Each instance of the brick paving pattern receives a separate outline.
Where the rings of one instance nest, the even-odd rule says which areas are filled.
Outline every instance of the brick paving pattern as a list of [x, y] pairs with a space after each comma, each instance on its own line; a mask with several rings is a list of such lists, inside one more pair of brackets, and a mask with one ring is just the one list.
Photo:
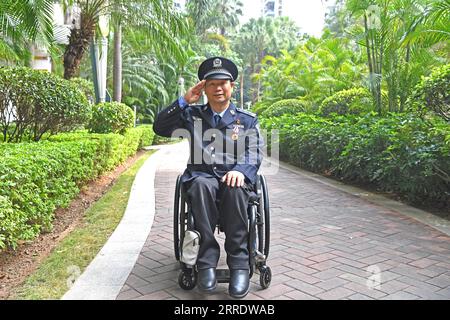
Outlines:
[[[281, 168], [278, 175], [267, 175], [271, 204], [271, 246], [268, 262], [273, 274], [271, 286], [263, 291], [259, 284], [259, 275], [252, 276], [250, 292], [245, 299], [293, 299], [297, 300], [324, 299], [450, 299], [450, 237], [432, 228], [402, 214], [371, 203], [365, 200]], [[183, 170], [186, 162], [186, 149], [181, 145], [167, 151], [157, 170], [155, 182], [156, 202], [156, 213], [152, 229], [134, 268], [117, 299], [230, 299], [227, 293], [227, 284], [219, 284], [214, 294], [203, 294], [196, 288], [188, 292], [178, 287], [179, 265], [173, 256], [173, 200], [176, 176]], [[219, 235], [222, 245], [221, 267], [225, 267], [225, 253], [223, 249], [223, 235]]]

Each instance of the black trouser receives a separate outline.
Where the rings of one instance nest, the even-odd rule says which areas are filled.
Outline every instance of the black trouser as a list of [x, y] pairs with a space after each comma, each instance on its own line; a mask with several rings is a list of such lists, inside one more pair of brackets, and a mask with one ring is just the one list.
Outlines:
[[[215, 228], [219, 221], [223, 228], [225, 235], [225, 249], [227, 253], [227, 264], [230, 269], [249, 269], [248, 234], [248, 219], [247, 208], [252, 189], [248, 184], [241, 187], [229, 187], [224, 183], [213, 177], [196, 177], [194, 180], [188, 181], [185, 185], [193, 213], [195, 228], [201, 235], [200, 249], [197, 261], [198, 270], [213, 267], [217, 267], [220, 255], [220, 247], [214, 236]], [[217, 205], [216, 200], [219, 196], [220, 202], [219, 208]]]

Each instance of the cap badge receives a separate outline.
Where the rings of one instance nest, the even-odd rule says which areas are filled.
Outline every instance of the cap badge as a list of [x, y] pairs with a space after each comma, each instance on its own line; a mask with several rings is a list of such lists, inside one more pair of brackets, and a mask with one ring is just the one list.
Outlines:
[[216, 58], [213, 62], [213, 67], [216, 68], [221, 68], [222, 66], [222, 61], [218, 58]]

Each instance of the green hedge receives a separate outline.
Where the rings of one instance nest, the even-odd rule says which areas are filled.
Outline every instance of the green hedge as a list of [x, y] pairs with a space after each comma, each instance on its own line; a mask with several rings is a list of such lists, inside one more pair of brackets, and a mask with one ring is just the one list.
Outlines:
[[413, 94], [409, 101], [409, 105], [423, 116], [428, 112], [434, 113], [448, 121], [450, 121], [450, 64], [448, 64], [434, 69], [429, 77], [422, 78], [421, 82], [417, 85]]
[[125, 104], [117, 102], [105, 102], [96, 105], [93, 107], [92, 116], [88, 126], [90, 132], [97, 133], [118, 133], [123, 134], [128, 129], [134, 126], [134, 113], [132, 109]]
[[294, 115], [300, 112], [306, 112], [309, 108], [306, 102], [296, 99], [287, 99], [276, 102], [268, 108], [263, 112], [262, 111], [262, 116], [267, 117], [273, 117], [280, 116], [284, 114], [289, 114]]
[[139, 147], [147, 144], [154, 137], [150, 126], [130, 129], [125, 135], [113, 134], [89, 134], [85, 132], [61, 134], [53, 137], [48, 140], [35, 143], [0, 144], [0, 248], [9, 247], [15, 248], [20, 240], [27, 240], [32, 239], [42, 231], [51, 229], [55, 208], [67, 206], [78, 193], [80, 187], [100, 174], [115, 167], [137, 151]]
[[369, 112], [373, 110], [373, 98], [371, 94], [367, 89], [363, 88], [351, 88], [353, 89], [344, 90], [340, 91], [325, 99], [322, 103], [319, 109], [319, 113], [323, 116], [328, 116], [333, 113], [341, 115], [350, 114], [360, 114], [364, 112]]
[[91, 81], [83, 78], [77, 77], [73, 78], [69, 80], [73, 83], [83, 92], [87, 99], [89, 103], [94, 104], [95, 102], [95, 96], [94, 83]]
[[19, 142], [32, 140], [38, 141], [46, 134], [56, 134], [63, 131], [69, 131], [83, 127], [90, 117], [91, 106], [83, 93], [79, 88], [76, 82], [69, 81], [47, 72], [35, 70], [25, 67], [0, 67], [0, 131], [3, 136], [3, 141], [14, 142]]
[[379, 117], [373, 112], [362, 117], [354, 116], [334, 116], [326, 118], [303, 114], [286, 116], [275, 118], [261, 119], [261, 125], [269, 131], [275, 129], [280, 131], [280, 158], [300, 167], [316, 172], [330, 174], [343, 180], [364, 184], [373, 184], [380, 190], [401, 194], [411, 203], [421, 203], [425, 202], [434, 206], [449, 206], [450, 202], [450, 128], [446, 122], [439, 118], [433, 118], [430, 123], [410, 114], [390, 114], [386, 117]]

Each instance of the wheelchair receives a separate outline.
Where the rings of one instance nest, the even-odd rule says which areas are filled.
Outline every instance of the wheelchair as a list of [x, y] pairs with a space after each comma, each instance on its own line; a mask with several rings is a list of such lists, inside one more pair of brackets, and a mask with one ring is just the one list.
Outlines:
[[[272, 275], [271, 269], [266, 263], [269, 254], [270, 236], [270, 216], [268, 190], [265, 177], [259, 174], [257, 181], [254, 187], [255, 192], [250, 198], [247, 211], [249, 221], [248, 225], [249, 231], [248, 239], [250, 279], [254, 273], [259, 273], [259, 283], [264, 290], [270, 286]], [[197, 277], [197, 267], [187, 265], [180, 260], [183, 241], [186, 230], [194, 225], [193, 215], [184, 189], [181, 180], [181, 175], [179, 175], [176, 182], [176, 187], [174, 199], [173, 233], [174, 235], [174, 251], [176, 260], [179, 261], [181, 268], [178, 280], [179, 286], [185, 290], [191, 290], [196, 287]], [[230, 279], [230, 274], [229, 269], [216, 269], [216, 277], [218, 283], [229, 283]], [[217, 225], [219, 232], [223, 231], [222, 226]]]

